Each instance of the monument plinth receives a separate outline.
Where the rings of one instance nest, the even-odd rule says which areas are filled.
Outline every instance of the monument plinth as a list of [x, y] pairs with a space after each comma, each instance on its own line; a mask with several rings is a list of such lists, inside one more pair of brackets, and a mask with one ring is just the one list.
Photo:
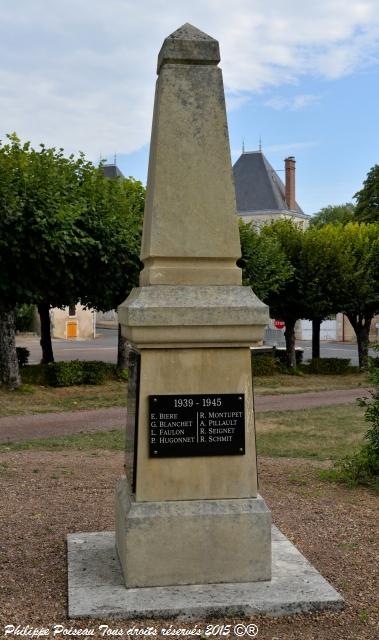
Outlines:
[[187, 24], [166, 39], [158, 58], [158, 72], [141, 256], [144, 263], [140, 284], [118, 310], [123, 333], [130, 342], [128, 391], [128, 439], [134, 442], [133, 478], [122, 478], [117, 485], [116, 532], [77, 533], [68, 535], [68, 592], [70, 618], [113, 616], [129, 618], [185, 617], [195, 620], [223, 616], [276, 615], [343, 607], [342, 598], [271, 523], [271, 514], [258, 494], [251, 372], [250, 346], [261, 339], [268, 317], [267, 309], [247, 287], [241, 286], [241, 273], [236, 264], [240, 251], [221, 71], [217, 66], [220, 58], [218, 42]]
[[271, 577], [271, 516], [262, 498], [258, 497], [251, 371], [250, 346], [260, 340], [268, 320], [268, 308], [259, 301], [250, 288], [241, 286], [241, 271], [235, 264], [241, 254], [230, 153], [218, 42], [190, 25], [185, 25], [165, 40], [159, 55], [141, 257], [144, 264], [139, 286], [118, 309], [123, 333], [139, 355], [138, 408], [135, 417], [135, 461], [133, 491], [123, 478], [117, 488], [117, 547], [127, 587], [267, 580]]

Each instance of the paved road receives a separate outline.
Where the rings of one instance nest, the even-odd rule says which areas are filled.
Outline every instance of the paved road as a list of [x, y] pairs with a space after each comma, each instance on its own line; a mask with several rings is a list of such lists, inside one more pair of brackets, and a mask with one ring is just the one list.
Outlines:
[[[57, 361], [62, 360], [66, 361], [75, 359], [88, 360], [101, 360], [116, 363], [117, 359], [117, 329], [99, 328], [96, 340], [75, 340], [53, 339], [53, 348], [54, 356]], [[355, 344], [334, 342], [321, 343], [321, 357], [329, 357], [350, 358], [352, 364], [358, 364], [357, 348]], [[30, 360], [30, 364], [35, 364], [39, 362], [41, 357], [41, 350], [38, 337], [30, 334], [24, 334], [17, 337], [17, 345], [27, 347], [31, 353]], [[297, 341], [296, 344], [304, 349], [304, 361], [311, 359], [311, 341]], [[375, 355], [373, 350], [369, 350], [371, 355]]]
[[[84, 360], [101, 360], [107, 362], [116, 363], [117, 359], [117, 345], [118, 337], [116, 329], [98, 328], [96, 339], [80, 340], [52, 339], [54, 357], [56, 361], [64, 361], [77, 359]], [[29, 364], [36, 364], [40, 362], [41, 356], [41, 349], [38, 336], [31, 334], [23, 334], [16, 337], [16, 342], [17, 346], [23, 346], [29, 349], [30, 353]]]
[[[81, 432], [86, 433], [124, 428], [126, 424], [126, 407], [114, 407], [100, 410], [87, 410], [72, 412], [68, 412], [37, 414], [29, 416], [12, 416], [0, 418], [0, 442], [17, 442], [25, 440], [43, 438], [56, 435], [67, 435]], [[365, 389], [336, 390], [327, 392], [294, 394], [269, 396], [255, 396], [255, 408], [257, 412], [295, 410], [321, 406], [354, 403], [358, 397], [369, 395]]]
[[[320, 353], [321, 357], [349, 358], [351, 360], [351, 364], [358, 365], [358, 356], [356, 344], [351, 343], [333, 342], [321, 342]], [[311, 341], [297, 341], [295, 345], [304, 348], [304, 361], [310, 360], [312, 353], [312, 348]], [[372, 348], [368, 352], [372, 356], [377, 355]]]

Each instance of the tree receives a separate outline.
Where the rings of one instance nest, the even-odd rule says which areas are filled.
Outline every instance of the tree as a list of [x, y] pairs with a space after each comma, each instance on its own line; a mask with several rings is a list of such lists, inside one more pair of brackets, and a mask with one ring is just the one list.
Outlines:
[[50, 329], [50, 308], [66, 306], [79, 300], [78, 275], [86, 263], [88, 253], [95, 248], [96, 242], [83, 229], [81, 221], [89, 206], [88, 197], [82, 185], [98, 172], [91, 163], [86, 161], [82, 154], [76, 159], [72, 156], [64, 157], [62, 149], [48, 149], [41, 145], [39, 150], [29, 149], [24, 177], [25, 185], [25, 198], [22, 213], [24, 228], [22, 252], [24, 287], [33, 292], [33, 298], [39, 312], [41, 324], [42, 363], [53, 362], [53, 354]]
[[[139, 273], [142, 266], [139, 258], [141, 241], [145, 193], [142, 183], [132, 178], [107, 179], [99, 173], [86, 186], [91, 204], [81, 222], [82, 228], [95, 242], [88, 255], [86, 263], [80, 274], [80, 299], [83, 304], [94, 309], [104, 311], [115, 308], [123, 302], [133, 287], [138, 285]], [[119, 325], [118, 354], [117, 364], [119, 368], [125, 368], [125, 341], [121, 335], [121, 330]]]
[[270, 294], [279, 293], [283, 288], [286, 281], [293, 275], [293, 269], [281, 247], [278, 239], [274, 236], [259, 233], [252, 223], [245, 223], [240, 220], [239, 225], [242, 258], [241, 263], [243, 270], [243, 284], [251, 287], [256, 295], [264, 302], [269, 298]]
[[[18, 296], [23, 292], [19, 282], [20, 259], [18, 238], [23, 227], [19, 212], [22, 208], [24, 200], [22, 177], [28, 145], [20, 146], [15, 140], [10, 144], [4, 145], [0, 143], [0, 384], [6, 384], [11, 390], [19, 387], [21, 383], [15, 344], [15, 308]], [[25, 291], [25, 302], [31, 301], [30, 292]]]
[[296, 367], [295, 336], [295, 325], [298, 320], [305, 317], [304, 294], [305, 288], [303, 263], [301, 259], [304, 234], [303, 230], [291, 220], [278, 220], [262, 228], [262, 234], [276, 238], [281, 249], [292, 269], [292, 274], [285, 281], [281, 290], [269, 294], [267, 298], [272, 316], [285, 322], [285, 337], [286, 343], [287, 365], [290, 369]]
[[312, 358], [320, 358], [320, 330], [321, 322], [329, 316], [336, 313], [340, 310], [341, 295], [340, 278], [342, 267], [339, 251], [339, 226], [329, 224], [324, 226], [308, 228], [304, 234], [301, 257], [303, 268], [304, 287], [303, 296], [305, 318], [312, 320]]
[[355, 206], [351, 203], [345, 203], [347, 204], [335, 205], [330, 205], [321, 209], [319, 212], [313, 215], [310, 221], [310, 228], [320, 228], [327, 224], [340, 224], [338, 223], [346, 224], [354, 219]]
[[341, 226], [338, 230], [339, 242], [339, 255], [341, 262], [340, 284], [341, 292], [341, 310], [345, 312], [354, 330], [357, 340], [359, 363], [360, 368], [367, 368], [370, 325], [373, 318], [379, 311], [379, 225], [375, 223], [350, 223], [345, 226]]
[[14, 345], [14, 308], [20, 304], [37, 303], [41, 319], [41, 342], [44, 363], [53, 360], [51, 343], [49, 307], [67, 306], [80, 300], [86, 304], [91, 298], [96, 301], [95, 308], [113, 309], [136, 281], [139, 268], [140, 216], [143, 187], [132, 179], [123, 183], [112, 183], [103, 176], [102, 168], [96, 168], [81, 155], [78, 159], [64, 157], [62, 150], [47, 149], [42, 145], [38, 151], [31, 148], [29, 143], [22, 145], [15, 135], [10, 135], [8, 144], [0, 146], [0, 314], [0, 329], [5, 337], [13, 335], [13, 341], [0, 338], [3, 347], [0, 363], [1, 380], [13, 386], [20, 384]]
[[354, 197], [357, 201], [355, 213], [355, 219], [362, 222], [379, 222], [379, 165], [374, 165], [367, 174], [367, 177], [363, 184], [363, 188], [354, 195]]
[[244, 275], [244, 283], [252, 286], [255, 292], [270, 308], [271, 317], [284, 321], [286, 326], [285, 332], [287, 359], [287, 365], [291, 368], [296, 366], [295, 342], [295, 325], [298, 319], [304, 317], [303, 298], [302, 266], [300, 261], [303, 233], [291, 220], [280, 220], [267, 225], [263, 226], [259, 233], [250, 225], [241, 225], [240, 229], [243, 261], [245, 262]]

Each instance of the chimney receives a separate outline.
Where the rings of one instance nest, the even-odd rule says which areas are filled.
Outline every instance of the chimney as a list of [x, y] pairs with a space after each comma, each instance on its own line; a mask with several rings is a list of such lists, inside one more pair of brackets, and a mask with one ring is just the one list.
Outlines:
[[291, 156], [285, 159], [285, 197], [287, 205], [290, 210], [296, 210], [295, 191], [295, 157]]

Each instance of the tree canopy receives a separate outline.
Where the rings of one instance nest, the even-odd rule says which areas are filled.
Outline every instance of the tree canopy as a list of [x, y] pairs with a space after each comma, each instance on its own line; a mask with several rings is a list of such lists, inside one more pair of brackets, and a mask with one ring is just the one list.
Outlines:
[[356, 220], [363, 222], [379, 222], [379, 165], [377, 164], [370, 169], [364, 182], [361, 190], [357, 192], [354, 196], [357, 202], [356, 206], [355, 215]]
[[[12, 324], [10, 315], [17, 304], [31, 303], [38, 305], [41, 318], [41, 344], [45, 362], [53, 359], [50, 335], [49, 308], [67, 306], [80, 301], [85, 305], [104, 310], [116, 307], [126, 296], [137, 281], [140, 268], [139, 251], [144, 199], [144, 189], [141, 183], [130, 178], [111, 180], [104, 177], [102, 166], [96, 168], [81, 155], [65, 157], [62, 149], [48, 149], [42, 144], [37, 151], [28, 143], [22, 144], [14, 133], [9, 136], [8, 143], [0, 145], [0, 312], [7, 313], [4, 317], [10, 328]], [[4, 331], [15, 331], [4, 326]]]
[[338, 252], [341, 267], [339, 280], [340, 290], [340, 310], [345, 312], [355, 332], [357, 338], [359, 361], [360, 367], [367, 367], [370, 324], [374, 316], [379, 313], [379, 225], [375, 223], [350, 223], [338, 230], [339, 243]]
[[293, 268], [282, 249], [278, 239], [274, 236], [261, 233], [255, 228], [253, 224], [240, 221], [239, 225], [241, 246], [243, 274], [243, 284], [252, 287], [256, 295], [264, 302], [268, 300], [270, 295], [281, 292], [284, 287], [286, 282], [293, 275]]
[[355, 205], [351, 203], [344, 203], [346, 204], [334, 205], [330, 205], [321, 209], [319, 212], [313, 215], [310, 221], [310, 228], [320, 228], [327, 224], [340, 224], [338, 223], [346, 224], [354, 220]]
[[243, 273], [244, 283], [250, 285], [257, 294], [270, 307], [270, 316], [286, 323], [285, 334], [287, 350], [287, 360], [288, 366], [292, 367], [296, 365], [295, 352], [295, 324], [298, 319], [304, 317], [301, 254], [303, 231], [291, 221], [282, 219], [263, 226], [258, 233], [252, 226], [241, 225], [240, 230], [242, 250], [242, 258], [245, 264]]
[[75, 278], [79, 265], [85, 263], [86, 252], [95, 241], [85, 233], [79, 222], [87, 207], [87, 202], [81, 186], [87, 174], [95, 172], [95, 168], [81, 156], [77, 159], [64, 157], [62, 150], [46, 149], [42, 144], [39, 151], [34, 150], [29, 143], [21, 144], [16, 135], [11, 135], [8, 144], [0, 146], [0, 306], [9, 309], [20, 303], [37, 303], [47, 301], [55, 307], [69, 304], [77, 298]]

